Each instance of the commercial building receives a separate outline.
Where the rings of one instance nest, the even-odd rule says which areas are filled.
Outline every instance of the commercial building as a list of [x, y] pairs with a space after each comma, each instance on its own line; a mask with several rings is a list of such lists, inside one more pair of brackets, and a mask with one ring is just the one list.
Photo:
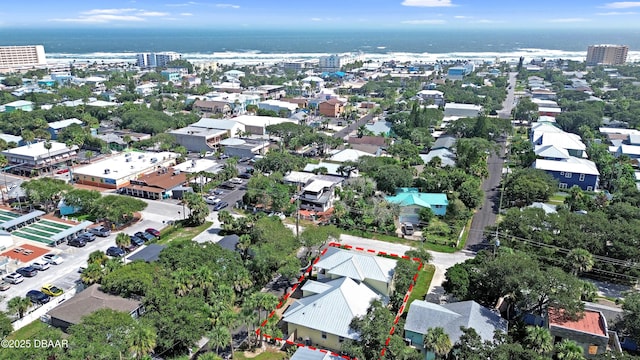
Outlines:
[[620, 65], [626, 62], [628, 51], [628, 46], [624, 45], [614, 45], [604, 44], [602, 45], [590, 45], [588, 48], [586, 61], [587, 65]]
[[258, 108], [260, 109], [273, 111], [278, 114], [283, 113], [288, 118], [294, 112], [298, 109], [298, 105], [294, 103], [284, 101], [276, 100], [266, 100], [258, 103]]
[[214, 151], [218, 149], [221, 141], [236, 135], [245, 131], [244, 125], [234, 120], [221, 119], [201, 118], [199, 121], [186, 127], [170, 131], [169, 133], [174, 136], [179, 144], [187, 148], [188, 151], [196, 152], [205, 151]]
[[166, 168], [174, 165], [179, 154], [171, 152], [161, 152], [157, 153], [149, 152], [129, 152], [122, 153], [88, 165], [76, 168], [73, 173], [74, 180], [76, 183], [112, 189], [119, 189], [129, 185], [131, 181], [136, 179], [140, 176], [154, 171], [158, 169]]
[[39, 66], [43, 67], [47, 65], [44, 47], [41, 45], [29, 45], [27, 46], [0, 46], [0, 70], [10, 70], [34, 67], [35, 66]]
[[140, 66], [142, 68], [159, 67], [163, 67], [172, 61], [181, 59], [182, 55], [176, 52], [161, 52], [159, 53], [141, 53], [136, 55], [137, 62], [137, 66]]
[[51, 148], [47, 149], [44, 142], [33, 143], [19, 147], [2, 151], [2, 155], [6, 157], [8, 161], [8, 166], [11, 167], [11, 172], [27, 176], [34, 174], [39, 174], [44, 171], [50, 170], [60, 164], [64, 164], [76, 158], [78, 147], [74, 145], [68, 148], [65, 144], [54, 141], [50, 141]]
[[468, 117], [470, 118], [479, 116], [480, 112], [484, 109], [481, 105], [468, 104], [456, 103], [446, 103], [445, 108], [444, 117], [452, 116], [463, 117]]
[[[121, 190], [122, 194], [148, 199], [155, 200], [166, 199], [174, 197], [173, 190], [183, 187], [187, 181], [186, 174], [178, 170], [171, 168], [160, 168], [155, 172], [143, 175], [135, 179], [131, 179], [128, 185], [124, 186]], [[185, 192], [181, 189], [179, 198]]]
[[358, 59], [354, 56], [346, 55], [340, 55], [334, 54], [327, 56], [321, 56], [319, 59], [319, 66], [321, 71], [331, 72], [340, 71], [341, 67], [354, 62]]

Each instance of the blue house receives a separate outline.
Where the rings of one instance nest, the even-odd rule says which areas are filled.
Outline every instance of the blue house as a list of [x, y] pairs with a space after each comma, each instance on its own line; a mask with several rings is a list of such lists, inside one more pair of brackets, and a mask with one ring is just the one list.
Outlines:
[[533, 163], [532, 167], [538, 169], [543, 170], [558, 180], [560, 189], [568, 189], [574, 186], [578, 186], [585, 191], [596, 191], [599, 181], [599, 172], [594, 162], [585, 159], [573, 157], [561, 161], [542, 159], [538, 159]]
[[48, 130], [51, 135], [51, 140], [57, 140], [58, 138], [59, 133], [65, 128], [73, 124], [83, 125], [82, 121], [76, 118], [70, 118], [72, 119], [67, 119], [49, 123], [49, 127]]
[[435, 215], [442, 216], [446, 215], [448, 200], [446, 194], [442, 193], [422, 193], [416, 188], [397, 188], [395, 196], [388, 196], [385, 198], [388, 202], [400, 205], [399, 222], [417, 224], [420, 222], [419, 213], [422, 208], [430, 208]]

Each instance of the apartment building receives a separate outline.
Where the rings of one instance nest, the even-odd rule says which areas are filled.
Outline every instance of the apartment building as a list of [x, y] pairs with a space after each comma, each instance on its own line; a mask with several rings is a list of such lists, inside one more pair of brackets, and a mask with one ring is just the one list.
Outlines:
[[181, 59], [182, 55], [176, 52], [162, 52], [158, 53], [140, 53], [136, 55], [137, 62], [137, 66], [142, 68], [161, 67], [165, 66], [172, 61]]
[[588, 47], [588, 49], [586, 61], [587, 65], [596, 65], [600, 64], [605, 65], [620, 65], [626, 62], [628, 51], [628, 46], [624, 45], [614, 45], [604, 44], [602, 45], [592, 45]]
[[41, 45], [30, 45], [26, 46], [0, 46], [0, 69], [5, 70], [10, 70], [38, 66], [46, 66], [46, 59], [44, 47]]

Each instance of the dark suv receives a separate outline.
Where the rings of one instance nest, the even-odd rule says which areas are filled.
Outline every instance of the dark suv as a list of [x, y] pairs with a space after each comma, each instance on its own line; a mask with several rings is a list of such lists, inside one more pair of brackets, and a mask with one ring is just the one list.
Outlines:
[[38, 270], [33, 267], [29, 266], [25, 267], [22, 267], [17, 269], [16, 272], [24, 277], [33, 277], [37, 275], [38, 271]]
[[77, 237], [79, 238], [75, 238], [68, 241], [68, 245], [71, 246], [78, 247], [82, 247], [86, 246], [86, 242], [83, 238]]
[[49, 302], [50, 298], [49, 296], [42, 292], [38, 290], [29, 290], [31, 291], [27, 292], [26, 297], [30, 299], [32, 303], [37, 304], [44, 304]]
[[145, 241], [145, 239], [135, 235], [130, 235], [130, 240], [131, 244], [136, 246], [140, 246], [144, 245]]
[[114, 247], [109, 247], [106, 251], [106, 255], [114, 257], [123, 257], [125, 254], [124, 250], [121, 249], [121, 248], [113, 246]]

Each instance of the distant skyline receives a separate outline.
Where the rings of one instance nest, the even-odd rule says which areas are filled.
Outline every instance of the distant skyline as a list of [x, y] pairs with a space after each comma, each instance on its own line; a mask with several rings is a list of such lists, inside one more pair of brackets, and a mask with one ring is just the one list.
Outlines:
[[98, 27], [121, 28], [185, 28], [232, 29], [304, 29], [308, 30], [351, 29], [492, 29], [500, 28], [541, 29], [640, 29], [640, 1], [611, 2], [592, 0], [571, 1], [557, 0], [541, 0], [534, 2], [503, 0], [328, 0], [321, 1], [289, 0], [239, 0], [203, 1], [113, 0], [109, 1], [65, 0], [61, 1], [41, 0], [26, 0], [17, 2], [3, 2], [0, 12], [0, 38], [4, 29], [27, 28], [94, 28]]

